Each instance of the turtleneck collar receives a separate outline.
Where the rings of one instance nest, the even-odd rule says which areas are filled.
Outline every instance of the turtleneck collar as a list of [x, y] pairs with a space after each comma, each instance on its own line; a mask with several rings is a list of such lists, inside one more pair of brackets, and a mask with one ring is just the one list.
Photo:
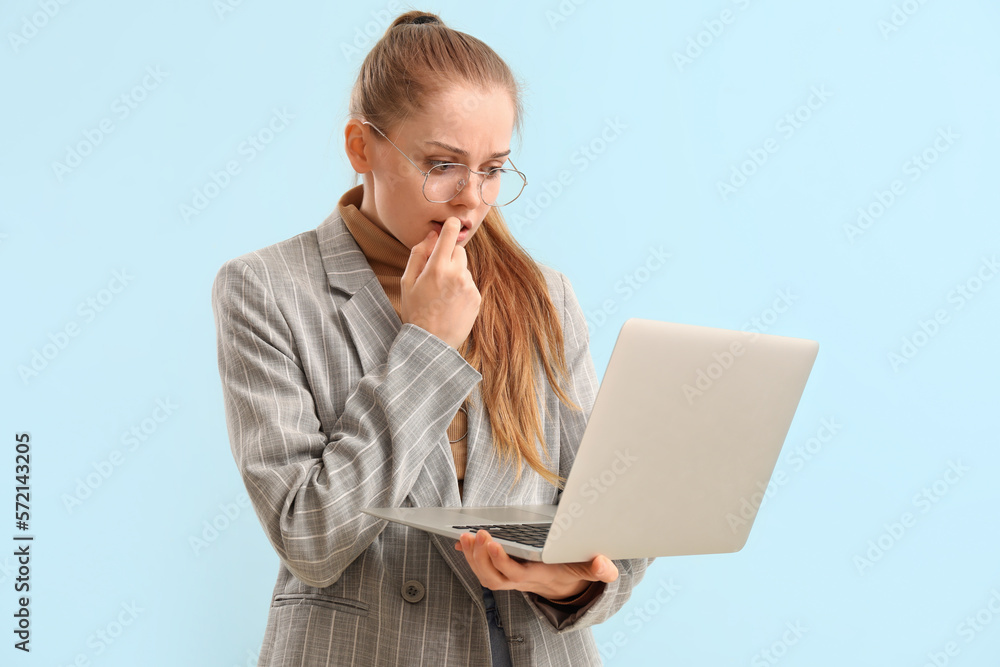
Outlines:
[[392, 276], [398, 278], [402, 276], [410, 255], [410, 249], [393, 236], [380, 228], [360, 211], [363, 195], [363, 184], [359, 184], [345, 193], [338, 202], [338, 210], [347, 227], [376, 274]]

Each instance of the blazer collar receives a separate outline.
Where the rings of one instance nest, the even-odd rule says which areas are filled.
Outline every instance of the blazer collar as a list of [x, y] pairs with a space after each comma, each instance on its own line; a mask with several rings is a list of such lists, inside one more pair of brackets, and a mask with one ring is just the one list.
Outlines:
[[371, 281], [377, 279], [364, 254], [348, 229], [338, 210], [334, 211], [316, 230], [322, 260], [330, 285], [348, 295], [353, 295]]

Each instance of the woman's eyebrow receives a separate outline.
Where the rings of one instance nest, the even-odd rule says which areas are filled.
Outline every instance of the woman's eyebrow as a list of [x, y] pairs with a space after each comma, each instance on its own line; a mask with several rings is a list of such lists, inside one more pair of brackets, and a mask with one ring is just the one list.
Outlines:
[[[449, 145], [439, 141], [433, 140], [429, 140], [424, 143], [435, 145], [446, 150], [467, 158], [469, 157], [468, 151], [455, 147]], [[493, 159], [505, 157], [511, 153], [510, 149], [500, 152], [496, 152], [491, 155], [489, 159]]]

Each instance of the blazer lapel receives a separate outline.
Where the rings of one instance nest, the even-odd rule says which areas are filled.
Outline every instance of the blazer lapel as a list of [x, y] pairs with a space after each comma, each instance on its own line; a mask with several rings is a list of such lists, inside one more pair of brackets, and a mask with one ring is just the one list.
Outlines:
[[402, 325], [363, 253], [339, 215], [335, 213], [317, 228], [318, 241], [322, 259], [330, 286], [339, 291], [346, 299], [338, 308], [339, 314], [345, 325], [362, 364], [364, 375], [386, 360], [389, 348]]
[[[370, 265], [337, 211], [317, 228], [319, 248], [329, 284], [347, 298], [337, 309], [359, 357], [363, 376], [387, 361], [389, 351], [402, 324]], [[418, 507], [461, 506], [453, 457], [446, 434], [442, 433], [438, 446], [426, 459], [424, 469], [410, 493], [413, 505]]]

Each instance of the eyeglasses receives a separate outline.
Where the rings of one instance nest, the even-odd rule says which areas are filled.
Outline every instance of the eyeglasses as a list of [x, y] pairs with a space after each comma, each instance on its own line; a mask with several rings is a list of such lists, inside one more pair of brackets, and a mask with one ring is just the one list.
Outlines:
[[422, 193], [430, 203], [444, 203], [450, 201], [461, 192], [470, 179], [473, 173], [484, 177], [480, 181], [480, 195], [484, 203], [492, 207], [501, 207], [509, 204], [519, 197], [526, 184], [526, 176], [517, 169], [496, 168], [485, 171], [476, 171], [461, 163], [437, 163], [426, 173], [402, 151], [378, 128], [366, 120], [361, 123], [369, 125], [385, 137], [424, 177]]

